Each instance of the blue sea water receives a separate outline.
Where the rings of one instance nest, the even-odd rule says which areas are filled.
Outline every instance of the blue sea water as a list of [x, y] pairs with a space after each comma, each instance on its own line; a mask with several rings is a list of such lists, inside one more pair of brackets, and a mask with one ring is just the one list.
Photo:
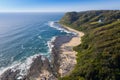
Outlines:
[[67, 31], [63, 30], [63, 29], [56, 25], [54, 25], [54, 21], [59, 21], [62, 17], [65, 14], [63, 13], [0, 13], [0, 72], [2, 72], [7, 69], [10, 68], [14, 67], [14, 66], [19, 64], [19, 67], [17, 68], [25, 68], [31, 64], [29, 63], [33, 61], [30, 61], [32, 57], [34, 57], [39, 54], [44, 55], [49, 58], [51, 52], [50, 47], [51, 46], [50, 43], [49, 43], [52, 38], [56, 36], [64, 35], [68, 34]]

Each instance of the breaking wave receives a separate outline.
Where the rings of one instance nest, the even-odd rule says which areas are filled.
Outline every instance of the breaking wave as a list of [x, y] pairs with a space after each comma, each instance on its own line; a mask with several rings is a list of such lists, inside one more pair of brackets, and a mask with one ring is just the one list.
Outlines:
[[40, 56], [40, 54], [35, 54], [35, 55], [28, 57], [24, 62], [18, 61], [14, 62], [13, 64], [8, 67], [3, 68], [5, 67], [0, 68], [0, 75], [1, 75], [6, 71], [10, 69], [14, 72], [17, 70], [21, 71], [20, 72], [19, 75], [26, 75], [28, 70], [29, 70], [30, 67], [33, 62], [33, 59], [38, 58], [36, 57]]
[[49, 41], [47, 43], [49, 49], [49, 53], [53, 52], [52, 51], [53, 46], [54, 48], [53, 42], [55, 41], [56, 37], [55, 35], [54, 37], [51, 37], [53, 38]]
[[76, 33], [63, 28], [58, 22], [53, 21], [49, 21], [48, 24], [49, 26], [56, 29], [61, 31], [62, 32], [70, 33], [76, 35]]

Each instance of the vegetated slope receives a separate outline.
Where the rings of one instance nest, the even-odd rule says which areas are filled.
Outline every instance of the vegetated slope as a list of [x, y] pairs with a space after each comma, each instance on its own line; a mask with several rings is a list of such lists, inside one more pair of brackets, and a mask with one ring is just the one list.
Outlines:
[[80, 13], [74, 12], [69, 12], [65, 14], [65, 16], [61, 19], [60, 23], [68, 26], [72, 28], [76, 29], [85, 33], [85, 35], [82, 39], [82, 43], [78, 46], [73, 49], [78, 52], [77, 57], [77, 64], [75, 67], [75, 68], [71, 74], [60, 79], [63, 80], [120, 80], [120, 11], [118, 10], [97, 10], [99, 11], [94, 11], [78, 12]]

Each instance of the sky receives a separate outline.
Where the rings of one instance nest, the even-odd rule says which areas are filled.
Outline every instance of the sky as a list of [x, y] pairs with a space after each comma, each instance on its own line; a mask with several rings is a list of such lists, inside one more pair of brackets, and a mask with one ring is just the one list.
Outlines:
[[0, 0], [0, 12], [63, 12], [78, 11], [94, 10], [120, 10], [120, 0]]

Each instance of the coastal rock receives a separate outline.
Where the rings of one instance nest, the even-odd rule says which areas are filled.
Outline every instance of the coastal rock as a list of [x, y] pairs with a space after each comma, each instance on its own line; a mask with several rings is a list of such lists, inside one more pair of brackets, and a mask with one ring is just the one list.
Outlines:
[[43, 63], [41, 59], [41, 56], [38, 56], [38, 57], [34, 59], [34, 61], [31, 65], [30, 69], [28, 71], [27, 77], [31, 78], [32, 77], [33, 78], [38, 77], [41, 71], [41, 70]]
[[16, 80], [18, 76], [17, 75], [19, 72], [19, 70], [15, 71], [13, 71], [10, 69], [9, 69], [3, 73], [0, 78], [0, 80]]
[[[59, 75], [59, 76], [63, 77], [62, 76], [67, 74], [73, 69], [75, 64], [76, 64], [76, 52], [74, 52], [72, 48], [74, 47], [72, 46], [68, 46], [60, 47], [66, 43], [70, 42], [71, 41], [73, 37], [76, 37], [74, 36], [59, 36], [61, 37], [57, 37], [54, 43], [55, 48], [54, 46], [53, 50], [54, 54], [53, 55], [55, 59], [54, 62], [55, 60], [57, 65], [58, 64], [57, 70]], [[67, 54], [62, 53], [66, 51], [69, 51], [69, 53]]]
[[4, 80], [58, 80], [58, 76], [59, 78], [60, 76], [68, 74], [73, 68], [76, 63], [75, 60], [76, 62], [76, 54], [68, 53], [70, 54], [63, 54], [64, 49], [66, 52], [66, 50], [70, 52], [72, 51], [73, 52], [72, 48], [74, 47], [72, 46], [70, 46], [60, 47], [66, 43], [70, 42], [74, 36], [75, 38], [76, 36], [67, 35], [65, 36], [60, 36], [56, 38], [54, 42], [51, 43], [55, 46], [52, 49], [51, 57], [49, 61], [48, 58], [45, 57], [41, 55], [36, 57], [37, 58], [34, 58], [32, 63], [26, 75], [22, 76], [24, 75], [17, 75], [19, 74], [19, 70], [14, 72], [13, 72], [10, 70], [7, 71], [3, 74], [1, 79]]
[[49, 58], [44, 57], [40, 55], [41, 56], [37, 56], [37, 57], [33, 59], [33, 63], [31, 65], [30, 69], [29, 69], [27, 74], [26, 75], [22, 75], [18, 74], [20, 73], [20, 70], [13, 71], [12, 69], [9, 69], [2, 74], [0, 78], [0, 80], [47, 80], [45, 79], [50, 80], [56, 80], [57, 78], [53, 75], [53, 73], [54, 75], [53, 70], [50, 65], [51, 65], [48, 59]]
[[56, 80], [56, 78], [53, 74], [55, 73], [52, 71], [51, 65], [48, 59], [49, 58], [47, 58], [43, 56], [37, 56], [39, 57], [35, 58], [34, 62], [32, 64], [26, 77], [26, 80]]

